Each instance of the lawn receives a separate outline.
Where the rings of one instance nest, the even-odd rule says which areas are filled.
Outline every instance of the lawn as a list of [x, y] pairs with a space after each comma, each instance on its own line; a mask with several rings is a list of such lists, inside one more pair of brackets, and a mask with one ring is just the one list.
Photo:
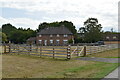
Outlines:
[[119, 49], [115, 49], [102, 52], [98, 53], [94, 53], [94, 54], [87, 55], [87, 57], [95, 57], [108, 58], [120, 58], [120, 53], [119, 55], [120, 47]]
[[34, 56], [24, 55], [15, 55], [6, 54], [2, 55], [3, 62], [2, 67], [2, 77], [5, 78], [102, 78], [117, 67], [119, 65], [116, 63], [107, 63], [91, 61], [72, 60], [58, 59], [47, 58], [42, 57], [42, 58]]

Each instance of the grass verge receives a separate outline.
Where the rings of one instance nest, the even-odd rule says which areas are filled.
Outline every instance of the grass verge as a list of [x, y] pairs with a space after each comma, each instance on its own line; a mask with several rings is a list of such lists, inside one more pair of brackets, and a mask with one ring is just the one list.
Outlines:
[[120, 47], [119, 49], [115, 49], [102, 52], [88, 55], [85, 57], [95, 57], [108, 58], [120, 58], [120, 53], [119, 55]]
[[117, 67], [118, 67], [118, 64], [116, 63], [108, 63], [100, 62], [90, 61], [74, 60], [69, 60], [69, 61], [61, 59], [43, 58], [45, 57], [40, 58], [40, 57], [24, 55], [18, 55], [4, 54], [6, 55], [2, 55], [3, 60], [2, 61], [3, 63], [2, 68], [3, 74], [3, 78], [102, 78]]
[[98, 62], [95, 64], [89, 65], [87, 66], [77, 67], [66, 69], [62, 72], [60, 72], [56, 74], [53, 76], [49, 76], [46, 78], [54, 78], [52, 77], [59, 78], [96, 78], [96, 80], [100, 80], [99, 79], [104, 77], [119, 66], [118, 65], [117, 63], [108, 63]]

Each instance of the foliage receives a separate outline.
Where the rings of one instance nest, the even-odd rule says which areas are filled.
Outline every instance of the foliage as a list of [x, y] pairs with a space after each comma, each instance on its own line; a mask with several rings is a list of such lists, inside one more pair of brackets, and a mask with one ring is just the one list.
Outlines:
[[7, 39], [7, 35], [5, 33], [1, 32], [0, 33], [0, 38], [2, 38], [2, 42], [4, 42], [9, 41]]
[[37, 31], [38, 32], [42, 29], [46, 28], [47, 27], [61, 27], [59, 26], [63, 25], [69, 29], [73, 34], [76, 34], [77, 30], [76, 31], [75, 27], [72, 22], [66, 21], [63, 21], [59, 22], [54, 22], [50, 23], [44, 22], [40, 24], [39, 25]]
[[100, 30], [102, 29], [101, 24], [98, 24], [98, 22], [97, 18], [91, 18], [87, 19], [84, 23], [84, 26], [86, 27], [81, 27], [79, 30], [80, 33], [84, 33], [84, 41], [87, 42], [95, 42], [101, 40], [102, 40], [102, 33], [104, 33]]
[[8, 37], [9, 38], [11, 32], [17, 29], [17, 28], [13, 26], [9, 23], [7, 24], [2, 25], [2, 32], [6, 34]]
[[17, 28], [13, 26], [9, 23], [10, 24], [6, 24], [2, 25], [2, 31], [8, 36], [8, 40], [14, 43], [25, 43], [26, 41], [29, 37], [33, 37], [36, 36], [36, 31], [33, 30], [29, 28], [28, 29], [18, 28], [17, 30]]
[[83, 39], [79, 37], [78, 37], [76, 38], [75, 39], [75, 43], [79, 43], [83, 42]]
[[69, 40], [68, 41], [69, 44], [73, 43], [73, 40], [71, 39]]

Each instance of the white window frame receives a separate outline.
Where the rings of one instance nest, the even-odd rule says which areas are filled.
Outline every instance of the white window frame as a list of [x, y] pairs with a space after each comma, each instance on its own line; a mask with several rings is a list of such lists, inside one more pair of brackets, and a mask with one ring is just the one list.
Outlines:
[[116, 35], [115, 37], [114, 35], [113, 39], [117, 39]]
[[110, 39], [109, 35], [108, 37], [107, 35], [106, 39]]
[[68, 43], [68, 40], [63, 40], [63, 43], [66, 44]]
[[62, 35], [65, 37], [68, 37], [68, 35], [66, 34]]
[[56, 40], [56, 44], [60, 44], [60, 40]]
[[57, 34], [57, 38], [58, 37], [61, 35]]
[[50, 36], [51, 37], [53, 37], [52, 33]]
[[53, 40], [50, 40], [50, 44], [53, 44]]
[[42, 37], [42, 35], [39, 35], [39, 37]]
[[42, 44], [42, 40], [39, 40], [39, 44]]

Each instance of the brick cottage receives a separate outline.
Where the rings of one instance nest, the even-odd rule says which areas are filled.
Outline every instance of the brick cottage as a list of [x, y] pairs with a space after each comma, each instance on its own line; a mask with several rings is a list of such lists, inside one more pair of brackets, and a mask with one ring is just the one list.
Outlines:
[[37, 33], [36, 42], [38, 45], [52, 46], [53, 45], [59, 46], [64, 45], [68, 45], [68, 41], [71, 40], [73, 40], [73, 44], [74, 42], [74, 38], [73, 34], [69, 29], [64, 26], [59, 26], [61, 27], [48, 27], [41, 30]]

